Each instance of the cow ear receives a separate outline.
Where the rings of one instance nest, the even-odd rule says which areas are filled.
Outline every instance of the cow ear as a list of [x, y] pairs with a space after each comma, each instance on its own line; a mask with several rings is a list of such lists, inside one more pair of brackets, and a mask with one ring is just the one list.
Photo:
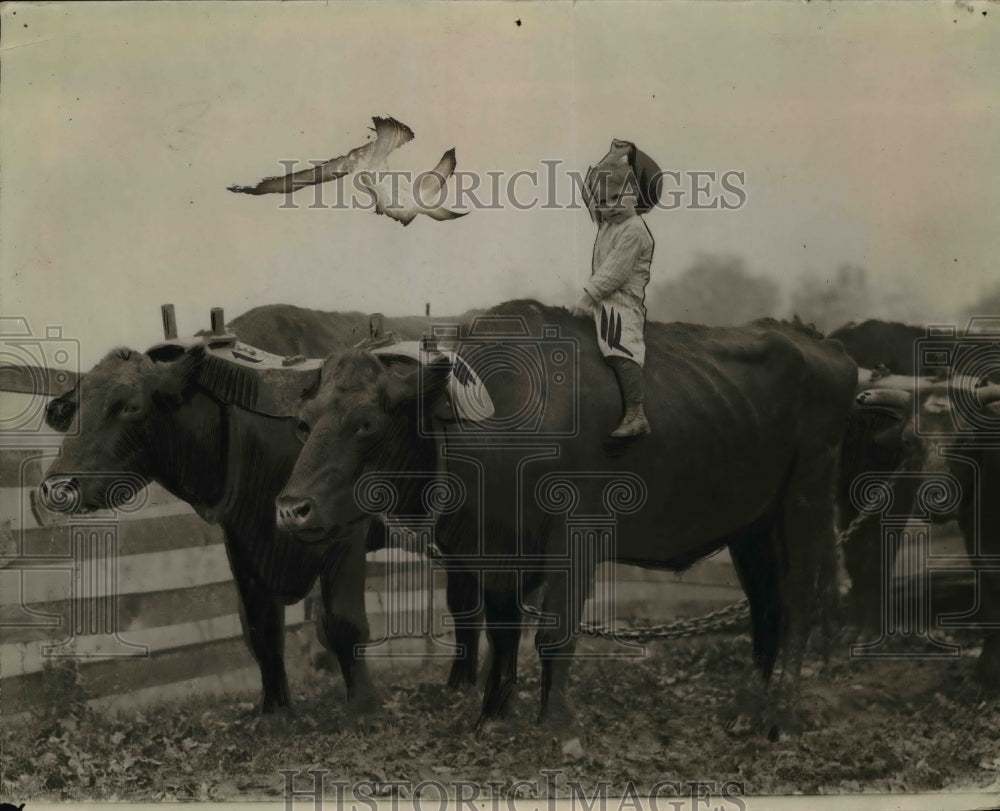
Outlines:
[[46, 408], [45, 421], [50, 427], [59, 432], [66, 432], [69, 428], [78, 406], [78, 384], [73, 389], [50, 402]]
[[416, 405], [421, 401], [425, 403], [433, 401], [446, 387], [451, 373], [451, 362], [444, 356], [422, 365], [418, 370], [403, 378], [386, 375], [380, 388], [384, 410], [389, 411]]
[[173, 358], [169, 360], [158, 360], [164, 356], [150, 356], [156, 361], [153, 367], [155, 371], [151, 393], [154, 401], [174, 408], [182, 403], [185, 390], [193, 380], [204, 356], [204, 346], [198, 343], [179, 354], [173, 353]]

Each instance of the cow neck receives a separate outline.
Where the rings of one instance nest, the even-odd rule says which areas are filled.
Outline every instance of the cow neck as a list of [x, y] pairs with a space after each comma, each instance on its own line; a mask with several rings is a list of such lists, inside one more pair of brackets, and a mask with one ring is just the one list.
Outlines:
[[210, 397], [198, 391], [187, 402], [168, 412], [161, 412], [161, 418], [155, 421], [148, 432], [154, 477], [171, 493], [194, 507], [200, 514], [220, 500], [224, 491], [227, 438], [228, 428], [224, 409]]
[[320, 546], [315, 547], [303, 546], [290, 534], [277, 531], [274, 515], [274, 500], [291, 473], [300, 446], [295, 436], [294, 420], [265, 415], [233, 405], [220, 405], [226, 432], [225, 486], [219, 500], [206, 510], [203, 516], [222, 525], [231, 542], [231, 553], [240, 557], [250, 568], [256, 579], [276, 596], [286, 600], [298, 600], [305, 596], [324, 566], [324, 555], [329, 551]]
[[[436, 441], [432, 436], [439, 436], [438, 431], [418, 431], [417, 414], [408, 412], [398, 418], [389, 436], [380, 443], [371, 469], [385, 472], [390, 475], [394, 472], [417, 472], [434, 471], [439, 473], [439, 460], [444, 455], [437, 452]], [[425, 510], [421, 496], [422, 485], [417, 477], [405, 477], [396, 483], [399, 493], [399, 500], [395, 511], [400, 515], [421, 515]]]
[[[223, 407], [227, 429], [225, 489], [214, 508], [222, 521], [244, 530], [258, 530], [261, 525], [274, 525], [273, 501], [292, 471], [299, 446], [296, 440], [289, 420], [261, 414], [234, 406]], [[256, 498], [246, 498], [247, 493], [258, 494]]]

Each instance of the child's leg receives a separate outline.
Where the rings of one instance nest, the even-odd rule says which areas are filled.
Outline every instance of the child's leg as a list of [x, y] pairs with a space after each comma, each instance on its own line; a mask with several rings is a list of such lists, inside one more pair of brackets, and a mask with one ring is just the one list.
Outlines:
[[612, 437], [630, 437], [650, 433], [651, 429], [644, 413], [644, 385], [642, 368], [632, 360], [618, 356], [609, 356], [605, 358], [613, 369], [622, 395], [624, 415], [620, 425], [612, 433]]

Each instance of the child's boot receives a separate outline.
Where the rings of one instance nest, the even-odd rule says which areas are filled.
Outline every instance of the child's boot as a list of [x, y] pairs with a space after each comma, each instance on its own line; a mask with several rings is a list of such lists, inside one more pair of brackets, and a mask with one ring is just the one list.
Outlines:
[[615, 438], [629, 438], [648, 434], [652, 431], [644, 412], [644, 385], [642, 368], [632, 360], [612, 355], [608, 360], [614, 371], [621, 391], [624, 408], [624, 415], [620, 424], [610, 435]]

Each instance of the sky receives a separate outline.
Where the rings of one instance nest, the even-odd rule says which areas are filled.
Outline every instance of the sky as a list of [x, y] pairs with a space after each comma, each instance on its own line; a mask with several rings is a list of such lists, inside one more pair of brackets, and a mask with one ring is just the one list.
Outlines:
[[298, 210], [281, 209], [283, 197], [234, 195], [226, 187], [281, 173], [280, 160], [328, 159], [366, 142], [373, 115], [391, 115], [413, 128], [416, 138], [390, 156], [390, 168], [419, 171], [433, 167], [444, 151], [454, 146], [459, 170], [475, 173], [546, 171], [543, 161], [559, 161], [556, 191], [562, 201], [571, 195], [570, 170], [583, 171], [602, 157], [614, 137], [633, 141], [668, 171], [742, 172], [745, 203], [737, 210], [654, 210], [645, 217], [656, 242], [651, 285], [674, 279], [702, 252], [732, 253], [788, 288], [804, 274], [826, 278], [845, 262], [864, 266], [886, 294], [913, 293], [926, 303], [928, 323], [948, 320], [1000, 282], [1000, 92], [1000, 6], [982, 3], [556, 2], [546, 3], [149, 3], [4, 5], [0, 41], [0, 315], [25, 318], [36, 335], [53, 325], [79, 344], [84, 369], [115, 345], [145, 348], [161, 337], [159, 305], [174, 302], [182, 335], [208, 326], [209, 307], [222, 306], [230, 318], [260, 304], [285, 303], [321, 309], [417, 313], [451, 314], [521, 296], [569, 304], [589, 274], [594, 227], [582, 209], [502, 206], [443, 223], [421, 217], [407, 228], [369, 211], [309, 207], [312, 191], [297, 192]]

